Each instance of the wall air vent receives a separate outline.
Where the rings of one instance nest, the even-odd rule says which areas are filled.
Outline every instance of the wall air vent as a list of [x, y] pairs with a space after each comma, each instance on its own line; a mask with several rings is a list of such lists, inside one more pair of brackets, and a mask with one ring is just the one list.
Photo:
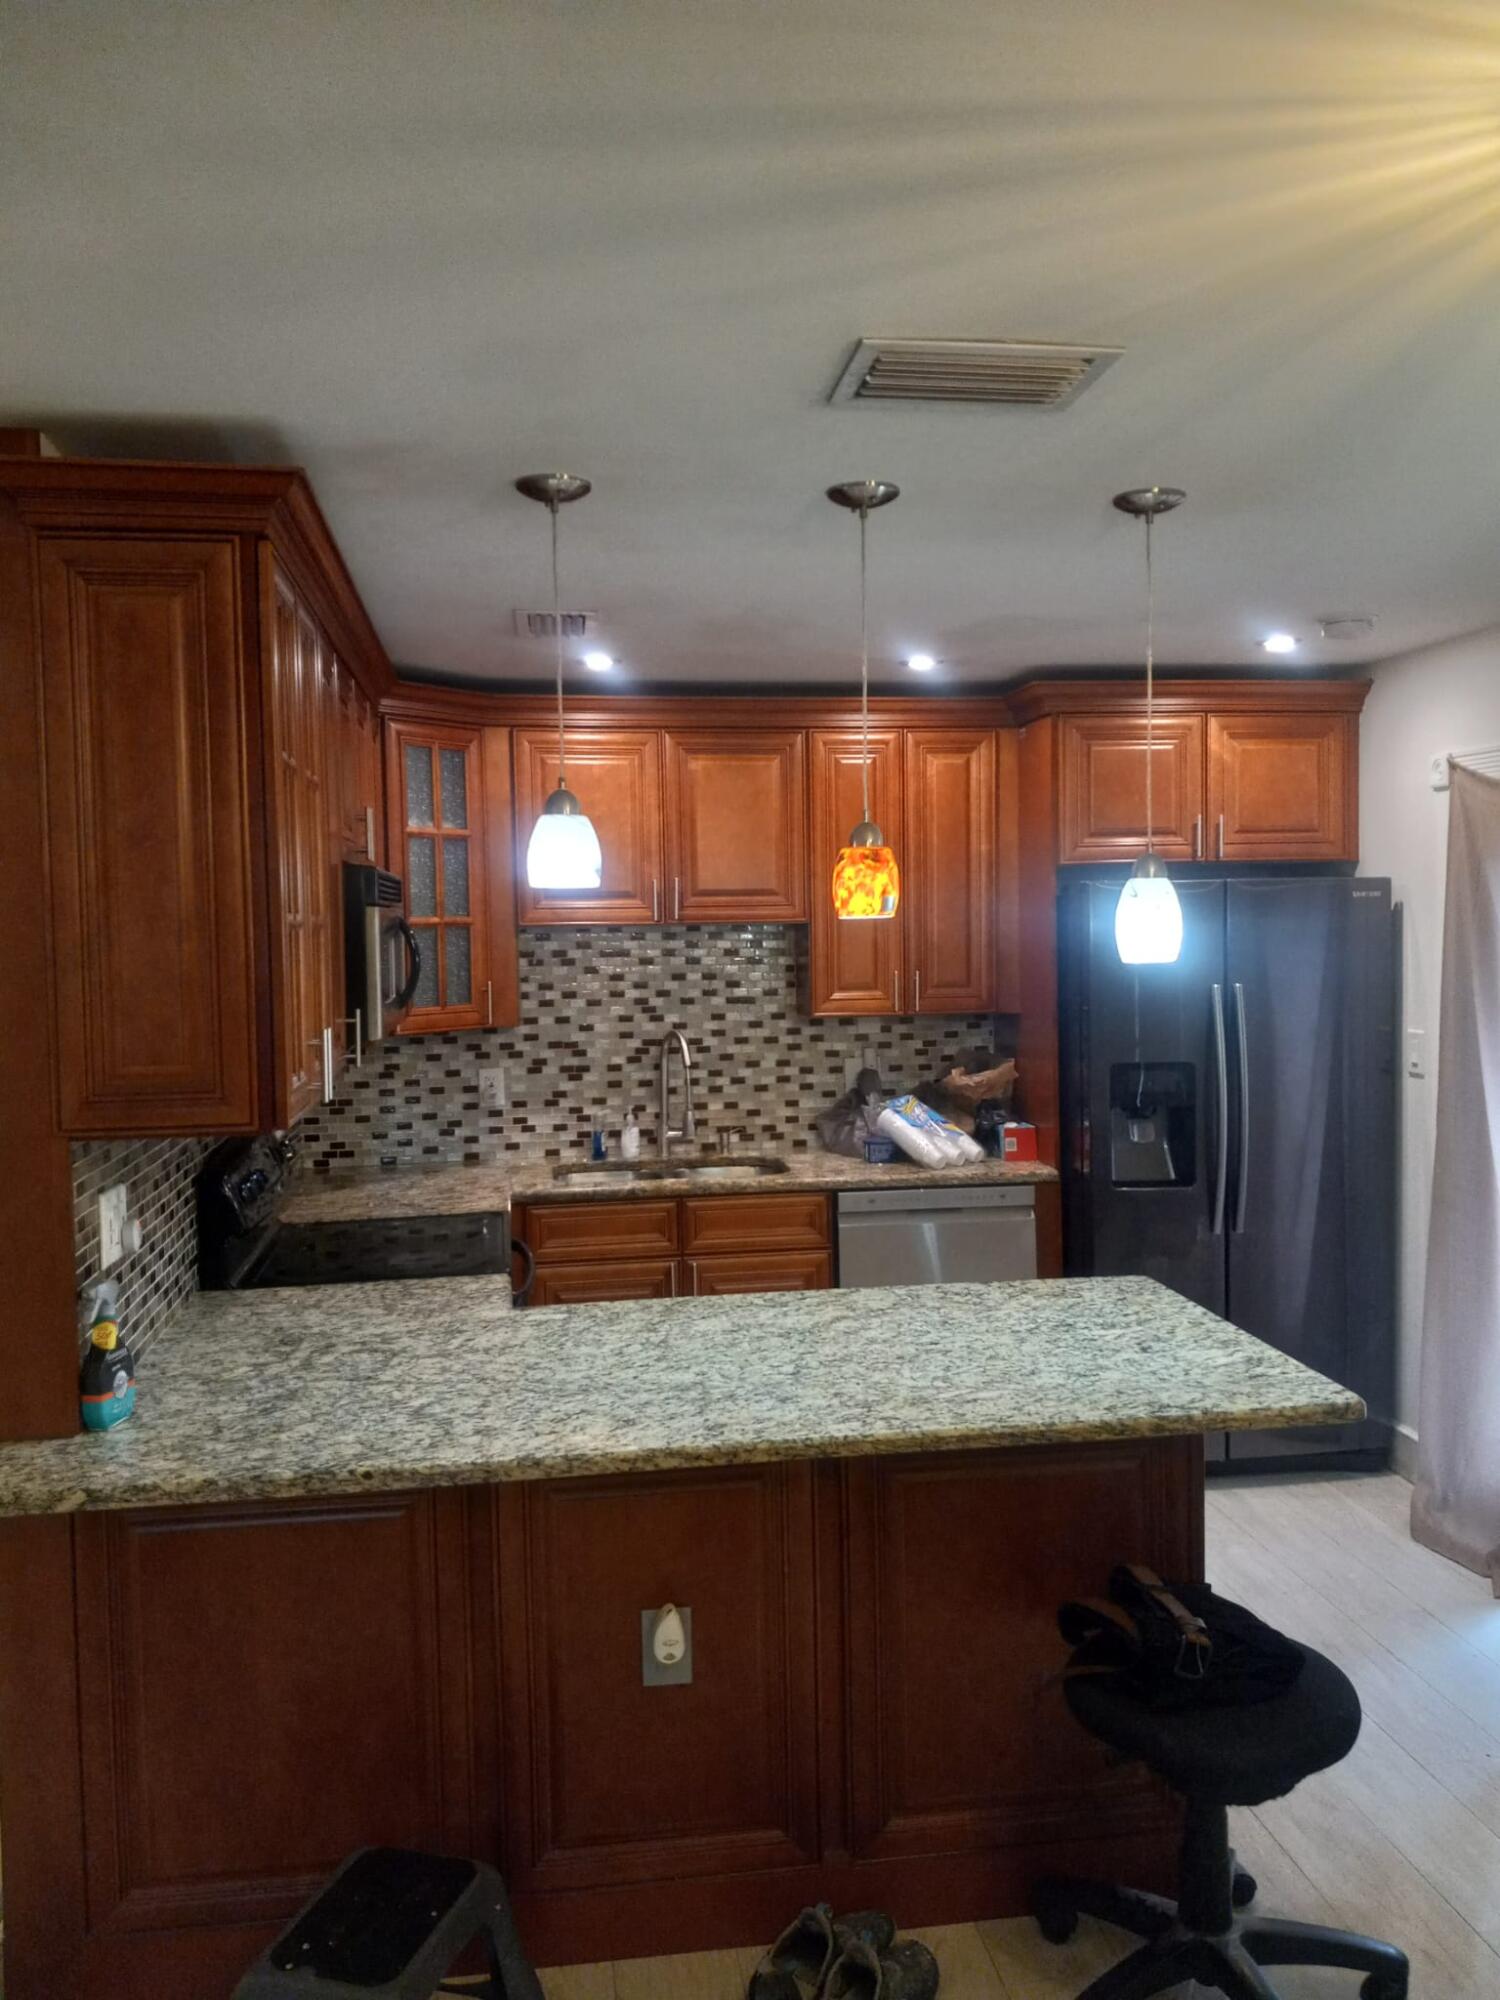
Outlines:
[[[516, 637], [533, 640], [552, 640], [555, 634], [555, 620], [552, 610], [527, 610], [518, 608], [513, 611], [513, 626]], [[598, 613], [590, 611], [565, 612], [561, 614], [562, 633], [566, 639], [582, 639], [593, 635], [597, 629]]]
[[830, 402], [944, 403], [1058, 409], [1070, 403], [1124, 352], [1118, 348], [1010, 341], [877, 339], [860, 340], [830, 396]]

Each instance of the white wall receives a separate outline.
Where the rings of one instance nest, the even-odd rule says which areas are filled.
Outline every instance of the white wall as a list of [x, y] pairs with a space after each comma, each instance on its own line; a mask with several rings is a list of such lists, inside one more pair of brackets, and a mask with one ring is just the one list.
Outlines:
[[[1361, 725], [1361, 873], [1389, 877], [1404, 913], [1404, 1018], [1400, 1052], [1401, 1162], [1399, 1209], [1398, 1420], [1414, 1430], [1417, 1415], [1420, 1344], [1434, 1138], [1448, 794], [1431, 790], [1428, 766], [1432, 753], [1500, 744], [1500, 626], [1468, 637], [1405, 655], [1377, 666]], [[1405, 1074], [1415, 1046], [1423, 1049], [1424, 1078]], [[1425, 1031], [1419, 1044], [1410, 1030]]]

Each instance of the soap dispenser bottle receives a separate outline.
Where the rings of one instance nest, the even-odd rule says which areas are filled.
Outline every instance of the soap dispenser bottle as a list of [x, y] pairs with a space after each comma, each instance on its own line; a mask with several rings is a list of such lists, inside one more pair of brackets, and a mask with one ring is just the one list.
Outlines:
[[133, 1357], [121, 1338], [117, 1319], [119, 1287], [117, 1280], [103, 1280], [94, 1289], [89, 1343], [80, 1374], [81, 1421], [85, 1430], [100, 1431], [111, 1429], [129, 1418], [134, 1409], [136, 1392]]
[[638, 1159], [640, 1152], [640, 1130], [636, 1115], [636, 1110], [633, 1106], [627, 1113], [621, 1133], [621, 1157], [627, 1160]]

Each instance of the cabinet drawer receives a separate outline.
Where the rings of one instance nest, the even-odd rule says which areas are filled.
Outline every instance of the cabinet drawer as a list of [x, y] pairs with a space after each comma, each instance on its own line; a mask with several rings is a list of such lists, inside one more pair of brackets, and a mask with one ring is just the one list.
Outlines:
[[682, 1248], [685, 1255], [723, 1250], [737, 1251], [752, 1247], [757, 1250], [821, 1249], [829, 1245], [828, 1197], [819, 1192], [793, 1194], [697, 1197], [682, 1200]]
[[832, 1287], [832, 1256], [828, 1251], [744, 1251], [687, 1260], [685, 1289], [690, 1296], [712, 1297], [757, 1293], [824, 1290]]
[[528, 1207], [525, 1213], [523, 1233], [539, 1263], [563, 1260], [570, 1262], [675, 1253], [678, 1241], [676, 1205], [673, 1201], [593, 1201]]
[[537, 1268], [529, 1303], [535, 1307], [676, 1297], [678, 1290], [679, 1263], [672, 1258], [655, 1258], [636, 1261], [556, 1262]]

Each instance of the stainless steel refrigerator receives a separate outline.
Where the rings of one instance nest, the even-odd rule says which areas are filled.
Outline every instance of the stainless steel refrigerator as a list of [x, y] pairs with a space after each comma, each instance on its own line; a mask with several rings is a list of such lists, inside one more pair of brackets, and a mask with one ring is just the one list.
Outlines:
[[1388, 881], [1351, 877], [1180, 878], [1185, 943], [1176, 965], [1132, 968], [1121, 964], [1113, 940], [1120, 877], [1069, 881], [1059, 899], [1065, 1257], [1069, 1274], [1148, 1274], [1363, 1395], [1371, 1415], [1362, 1425], [1211, 1436], [1209, 1458], [1236, 1464], [1382, 1461], [1389, 1447], [1394, 1361], [1395, 1070], [1395, 924]]

